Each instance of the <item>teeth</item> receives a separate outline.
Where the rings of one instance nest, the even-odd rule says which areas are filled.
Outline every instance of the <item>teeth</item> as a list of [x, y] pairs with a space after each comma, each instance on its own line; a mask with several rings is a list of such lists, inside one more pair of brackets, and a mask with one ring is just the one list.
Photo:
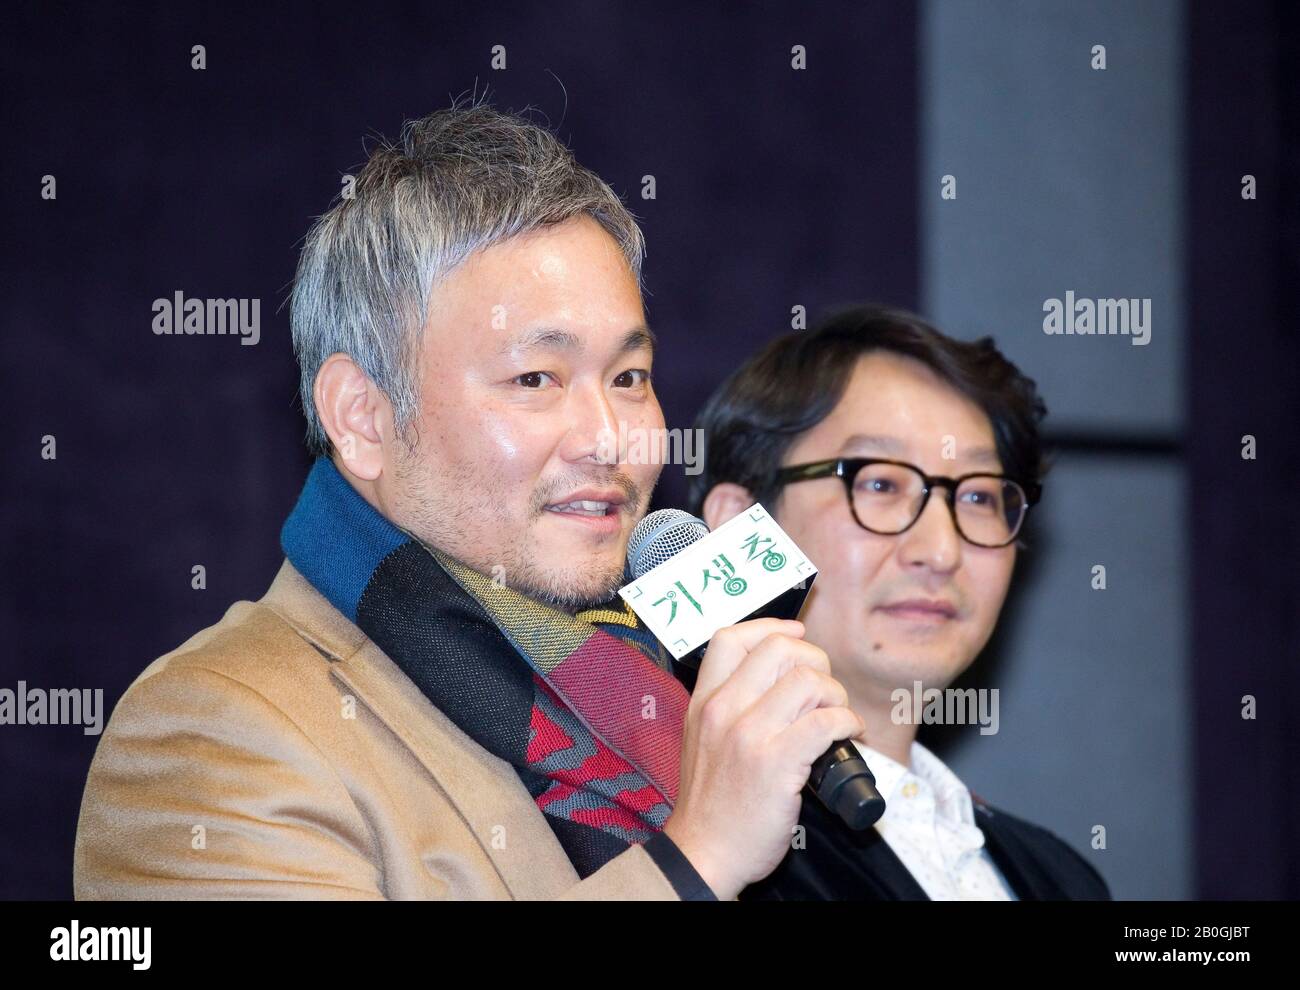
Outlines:
[[605, 515], [611, 503], [603, 501], [581, 500], [576, 500], [572, 502], [554, 505], [547, 507], [552, 511], [591, 515]]

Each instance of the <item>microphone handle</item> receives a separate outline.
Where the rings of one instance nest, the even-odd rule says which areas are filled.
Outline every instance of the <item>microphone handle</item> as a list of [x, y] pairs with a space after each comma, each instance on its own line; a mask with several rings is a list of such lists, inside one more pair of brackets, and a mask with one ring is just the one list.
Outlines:
[[[887, 803], [877, 790], [874, 776], [854, 744], [848, 740], [838, 740], [813, 763], [806, 789], [830, 811], [839, 816], [850, 829], [860, 831], [870, 827], [883, 815]], [[696, 673], [705, 647], [701, 646], [681, 659], [671, 662], [673, 673], [689, 692], [693, 692]]]
[[807, 787], [831, 812], [839, 816], [848, 827], [856, 831], [862, 831], [873, 825], [884, 813], [886, 802], [877, 790], [874, 776], [854, 744], [848, 740], [838, 740], [813, 763]]

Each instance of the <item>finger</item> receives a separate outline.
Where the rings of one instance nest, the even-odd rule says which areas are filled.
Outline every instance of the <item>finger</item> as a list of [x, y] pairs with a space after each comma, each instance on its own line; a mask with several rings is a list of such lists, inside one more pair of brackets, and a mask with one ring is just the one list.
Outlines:
[[721, 629], [714, 633], [698, 672], [694, 694], [706, 698], [726, 681], [745, 658], [761, 641], [776, 632], [793, 638], [801, 638], [805, 631], [802, 623], [796, 620], [782, 620], [765, 618], [746, 621]]
[[821, 648], [805, 641], [774, 633], [762, 641], [745, 657], [732, 675], [716, 692], [716, 698], [722, 706], [738, 715], [748, 709], [765, 693], [796, 667], [803, 666], [824, 674], [830, 674], [829, 659]]
[[776, 737], [807, 713], [819, 708], [846, 708], [848, 703], [847, 691], [842, 684], [829, 675], [806, 665], [800, 665], [791, 669], [763, 694], [737, 720], [743, 731], [755, 733], [760, 739]]
[[865, 733], [865, 725], [861, 718], [848, 707], [820, 707], [807, 712], [774, 737], [773, 744], [779, 747], [783, 753], [799, 760], [801, 767], [805, 766], [810, 769], [813, 762], [835, 742], [842, 739], [850, 739]]

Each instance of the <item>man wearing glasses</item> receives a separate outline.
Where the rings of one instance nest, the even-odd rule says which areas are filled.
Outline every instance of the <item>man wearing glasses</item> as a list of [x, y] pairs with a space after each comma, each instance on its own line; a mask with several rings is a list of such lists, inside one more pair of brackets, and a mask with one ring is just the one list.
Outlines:
[[772, 875], [747, 889], [744, 899], [1108, 899], [1107, 884], [1084, 858], [1051, 832], [986, 805], [916, 738], [916, 721], [897, 717], [899, 692], [946, 687], [968, 667], [988, 641], [1006, 596], [1026, 515], [1039, 496], [1042, 461], [1038, 424], [1045, 412], [1036, 387], [986, 339], [972, 343], [952, 340], [910, 313], [873, 306], [844, 310], [813, 331], [780, 337], [734, 373], [707, 404], [697, 424], [704, 432], [705, 470], [693, 480], [691, 506], [712, 528], [760, 501], [820, 570], [801, 616], [808, 640], [824, 649], [867, 731], [856, 740], [888, 806], [875, 828], [854, 833], [813, 801], [803, 802], [803, 836]]

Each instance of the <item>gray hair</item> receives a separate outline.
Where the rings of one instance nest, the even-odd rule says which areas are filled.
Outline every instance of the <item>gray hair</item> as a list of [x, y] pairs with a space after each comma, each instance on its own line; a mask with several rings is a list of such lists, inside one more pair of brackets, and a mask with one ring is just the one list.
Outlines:
[[471, 102], [404, 123], [399, 145], [381, 142], [358, 174], [352, 198], [340, 198], [315, 223], [305, 239], [291, 293], [291, 329], [300, 372], [300, 396], [307, 423], [306, 445], [314, 455], [329, 455], [331, 448], [312, 395], [315, 378], [325, 359], [337, 352], [348, 354], [392, 403], [398, 430], [403, 433], [416, 417], [419, 401], [417, 358], [432, 287], [476, 251], [532, 230], [585, 215], [595, 219], [618, 243], [639, 286], [645, 245], [641, 229], [615, 192], [599, 177], [576, 162], [573, 154], [550, 130], [481, 102]]

